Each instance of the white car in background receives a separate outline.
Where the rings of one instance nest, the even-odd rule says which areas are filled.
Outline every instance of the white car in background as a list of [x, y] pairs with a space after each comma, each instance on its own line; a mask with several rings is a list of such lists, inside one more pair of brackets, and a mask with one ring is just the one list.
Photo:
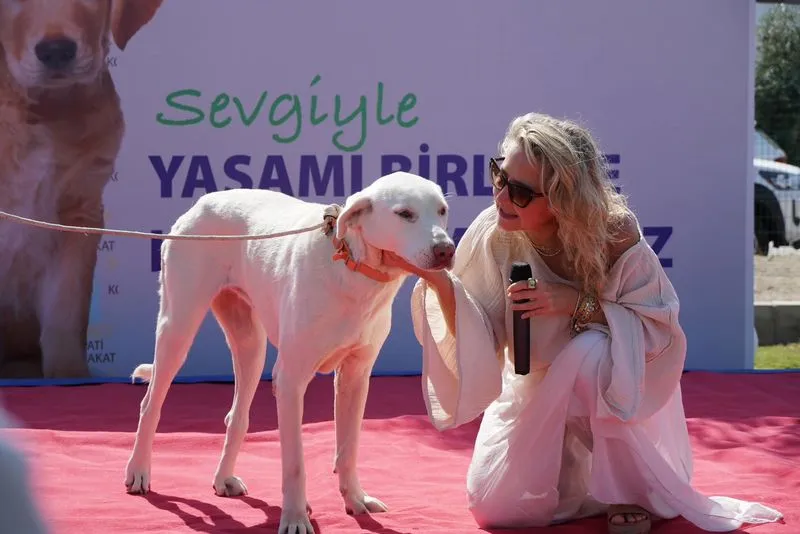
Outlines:
[[756, 129], [754, 149], [755, 191], [754, 199], [755, 203], [754, 223], [755, 221], [754, 246], [755, 254], [766, 255], [769, 251], [770, 242], [775, 247], [790, 246], [800, 249], [800, 167], [786, 163], [786, 154], [777, 144], [762, 132]]

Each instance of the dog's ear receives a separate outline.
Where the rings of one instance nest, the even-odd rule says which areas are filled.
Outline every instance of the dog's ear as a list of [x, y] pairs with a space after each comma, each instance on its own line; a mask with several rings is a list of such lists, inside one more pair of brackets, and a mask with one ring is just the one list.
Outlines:
[[372, 210], [372, 203], [370, 198], [366, 195], [357, 193], [350, 198], [344, 209], [339, 215], [336, 222], [336, 239], [342, 239], [346, 233], [349, 227], [353, 226], [356, 222], [358, 217]]
[[111, 25], [111, 32], [115, 43], [120, 50], [124, 50], [127, 44], [136, 33], [153, 18], [155, 14], [163, 2], [163, 0], [113, 0], [112, 4]]

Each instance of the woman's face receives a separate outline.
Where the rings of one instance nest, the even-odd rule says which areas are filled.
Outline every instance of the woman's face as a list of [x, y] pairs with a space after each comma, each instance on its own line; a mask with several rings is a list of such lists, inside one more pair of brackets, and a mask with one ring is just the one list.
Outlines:
[[549, 207], [549, 201], [543, 194], [542, 173], [539, 165], [530, 165], [523, 149], [517, 149], [504, 158], [496, 159], [498, 167], [493, 169], [493, 191], [495, 206], [498, 212], [498, 224], [504, 231], [536, 231], [554, 225], [555, 219]]

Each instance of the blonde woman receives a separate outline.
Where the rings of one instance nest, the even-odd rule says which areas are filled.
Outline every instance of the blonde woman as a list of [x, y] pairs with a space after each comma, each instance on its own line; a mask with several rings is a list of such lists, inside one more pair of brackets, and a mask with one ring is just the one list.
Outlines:
[[[742, 524], [778, 521], [782, 514], [760, 504], [700, 495], [691, 487], [692, 457], [679, 384], [685, 359], [686, 339], [678, 320], [679, 298], [623, 198], [611, 186], [601, 153], [589, 132], [576, 124], [539, 114], [529, 114], [513, 119], [501, 144], [501, 156], [490, 161], [495, 203], [478, 215], [459, 243], [452, 272], [420, 272], [395, 255], [386, 260], [421, 277], [412, 293], [412, 315], [418, 340], [423, 348], [423, 389], [430, 418], [438, 430], [455, 428], [484, 413], [467, 478], [468, 505], [478, 524], [485, 528], [543, 526], [606, 512], [609, 533], [648, 533], [652, 516], [667, 518], [682, 516], [705, 531], [733, 531]], [[531, 325], [530, 374], [514, 374], [512, 311], [523, 310]], [[534, 278], [509, 285], [507, 278], [514, 261], [528, 262]]]

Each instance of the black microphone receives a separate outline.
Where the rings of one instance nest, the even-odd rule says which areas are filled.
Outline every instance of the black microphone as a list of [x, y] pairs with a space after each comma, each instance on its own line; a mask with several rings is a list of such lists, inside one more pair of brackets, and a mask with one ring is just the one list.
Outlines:
[[[513, 340], [515, 373], [519, 375], [527, 375], [530, 371], [530, 320], [521, 318], [523, 311], [513, 310]], [[531, 267], [526, 263], [520, 262], [516, 262], [512, 264], [509, 282], [513, 283], [521, 281], [525, 281], [532, 277], [532, 272]], [[528, 299], [514, 301], [520, 303], [528, 302]]]

